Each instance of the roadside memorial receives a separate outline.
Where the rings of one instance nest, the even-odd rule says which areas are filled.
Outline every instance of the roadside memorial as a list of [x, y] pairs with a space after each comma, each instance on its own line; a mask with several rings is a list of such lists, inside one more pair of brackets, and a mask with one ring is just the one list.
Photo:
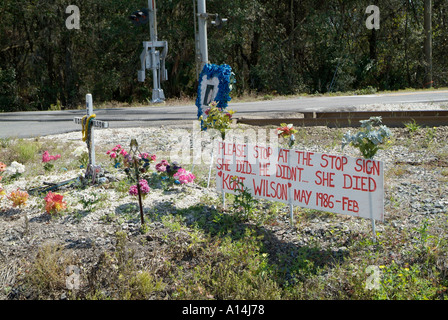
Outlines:
[[228, 106], [228, 103], [231, 99], [230, 94], [234, 80], [231, 66], [225, 64], [221, 65], [211, 64], [205, 64], [199, 76], [197, 99], [195, 104], [198, 108], [198, 118], [202, 115], [204, 117], [205, 111], [212, 102], [216, 100], [217, 104], [216, 107], [222, 110]]
[[296, 150], [253, 144], [224, 143], [220, 141], [218, 149], [216, 181], [218, 191], [234, 194], [238, 182], [242, 182], [255, 198], [259, 198], [307, 208], [383, 221], [384, 217], [384, 208], [383, 163], [372, 159], [356, 158], [346, 156]]
[[109, 128], [109, 123], [104, 121], [96, 120], [96, 114], [93, 113], [93, 103], [91, 94], [86, 94], [86, 115], [82, 117], [75, 117], [74, 122], [82, 125], [82, 140], [87, 144], [89, 159], [85, 175], [86, 178], [91, 178], [93, 183], [95, 183], [97, 175], [101, 171], [101, 167], [95, 164], [95, 155], [94, 132], [94, 127], [101, 128]]
[[[234, 110], [227, 111], [228, 102], [231, 100], [230, 93], [235, 82], [234, 75], [230, 66], [225, 64], [221, 65], [209, 64], [205, 64], [199, 77], [198, 92], [197, 94], [196, 105], [198, 109], [198, 119], [201, 123], [201, 130], [215, 129], [220, 132], [222, 140], [225, 141], [225, 130], [230, 128], [231, 121]], [[214, 157], [212, 148], [207, 187], [209, 186]], [[213, 137], [212, 146], [215, 141]], [[195, 167], [193, 162], [192, 170]]]

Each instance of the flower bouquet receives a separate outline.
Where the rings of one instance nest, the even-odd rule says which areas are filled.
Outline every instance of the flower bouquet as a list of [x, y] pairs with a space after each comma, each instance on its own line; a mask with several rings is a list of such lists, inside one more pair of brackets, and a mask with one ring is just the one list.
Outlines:
[[[142, 198], [145, 198], [148, 193], [149, 195], [150, 189], [150, 188], [146, 179], [141, 179], [139, 182], [140, 193], [141, 193]], [[138, 196], [138, 186], [136, 185], [132, 185], [129, 190], [129, 194], [133, 196]]]
[[55, 193], [54, 193], [50, 191], [46, 196], [44, 199], [45, 201], [45, 208], [47, 213], [51, 215], [55, 214], [59, 212], [64, 209], [66, 209], [67, 203], [66, 201], [63, 201], [63, 195]]
[[[342, 150], [348, 145], [358, 148], [363, 157], [367, 159], [372, 159], [381, 148], [381, 144], [387, 142], [392, 135], [392, 134], [389, 128], [382, 124], [382, 117], [371, 117], [367, 120], [360, 120], [362, 130], [353, 135], [350, 131], [344, 134], [342, 142]], [[374, 127], [378, 127], [378, 129], [374, 129]]]
[[12, 191], [7, 197], [11, 202], [12, 200], [12, 206], [22, 208], [20, 207], [25, 206], [27, 201], [29, 197], [29, 194], [25, 191], [20, 191], [18, 188], [16, 191]]
[[81, 169], [82, 168], [87, 168], [89, 161], [88, 148], [84, 145], [76, 148], [72, 153], [72, 155], [76, 157], [79, 163]]
[[184, 169], [176, 162], [172, 162], [171, 165], [167, 160], [163, 160], [154, 166], [158, 174], [154, 173], [155, 175], [159, 175], [163, 182], [170, 182], [176, 184], [185, 184], [193, 182], [195, 178], [194, 174]]
[[[114, 163], [114, 168], [124, 168], [125, 172], [131, 180], [134, 180], [131, 170], [131, 168], [134, 168], [132, 156], [118, 143], [115, 147], [107, 151], [106, 153]], [[148, 153], [140, 153], [137, 158], [138, 169], [140, 173], [145, 173], [149, 169], [149, 165], [156, 160], [156, 155], [151, 155]]]
[[287, 142], [288, 147], [290, 148], [294, 145], [295, 141], [295, 137], [294, 134], [298, 132], [293, 126], [293, 124], [290, 124], [282, 123], [279, 128], [277, 128], [277, 136]]
[[[25, 172], [25, 166], [22, 164], [15, 161], [13, 161], [10, 165], [6, 167], [6, 165], [0, 165], [0, 168], [2, 168], [6, 178], [10, 179], [10, 180], [14, 179], [18, 177], [23, 173]], [[0, 179], [1, 181], [1, 176]]]
[[2, 179], [1, 173], [5, 171], [7, 167], [6, 164], [5, 164], [2, 162], [0, 162], [0, 182]]
[[48, 151], [44, 151], [43, 155], [42, 156], [42, 162], [44, 163], [44, 167], [45, 171], [50, 171], [54, 168], [54, 164], [49, 161], [54, 161], [62, 157], [61, 156], [60, 154], [54, 156], [50, 155]]
[[202, 130], [211, 129], [215, 129], [219, 131], [223, 140], [225, 139], [225, 130], [229, 129], [232, 121], [232, 117], [235, 111], [231, 110], [226, 110], [222, 108], [217, 107], [217, 103], [215, 101], [210, 104], [210, 108], [204, 111], [206, 118], [202, 115], [198, 118], [202, 123]]

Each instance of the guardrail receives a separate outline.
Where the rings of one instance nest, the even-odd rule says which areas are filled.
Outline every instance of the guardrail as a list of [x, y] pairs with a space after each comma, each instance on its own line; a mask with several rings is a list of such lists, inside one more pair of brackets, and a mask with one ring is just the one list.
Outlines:
[[241, 117], [236, 119], [237, 123], [260, 126], [267, 125], [278, 125], [281, 123], [291, 123], [296, 126], [316, 126], [339, 127], [360, 127], [360, 120], [366, 120], [373, 116], [381, 116], [383, 124], [389, 127], [405, 127], [405, 123], [414, 122], [421, 126], [435, 127], [440, 126], [448, 126], [448, 110], [413, 110], [411, 111], [351, 111], [347, 112], [343, 111], [327, 112], [303, 112], [304, 118], [275, 118], [257, 119]]

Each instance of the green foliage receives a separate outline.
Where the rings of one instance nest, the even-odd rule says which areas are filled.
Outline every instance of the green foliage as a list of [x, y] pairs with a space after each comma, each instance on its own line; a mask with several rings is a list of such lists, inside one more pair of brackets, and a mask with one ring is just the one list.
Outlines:
[[417, 130], [421, 128], [421, 126], [416, 123], [415, 119], [412, 120], [414, 121], [408, 122], [404, 124], [405, 126], [411, 134], [412, 134], [417, 131]]
[[[212, 63], [232, 65], [238, 85], [233, 92], [237, 94], [257, 92], [269, 99], [278, 94], [341, 92], [370, 93], [380, 90], [392, 90], [408, 88], [421, 88], [424, 84], [425, 67], [422, 46], [424, 39], [422, 30], [423, 16], [423, 2], [407, 2], [392, 0], [389, 6], [381, 6], [381, 29], [369, 31], [365, 26], [367, 4], [363, 1], [290, 1], [230, 0], [209, 2], [206, 9], [229, 19], [222, 30], [209, 26], [209, 56]], [[67, 2], [60, 0], [39, 2], [38, 11], [34, 0], [3, 0], [0, 4], [1, 19], [0, 30], [0, 111], [35, 110], [64, 107], [75, 108], [83, 103], [86, 92], [91, 92], [97, 101], [145, 102], [152, 97], [149, 83], [138, 83], [136, 79], [140, 63], [141, 42], [149, 39], [148, 25], [136, 27], [127, 19], [128, 15], [143, 5], [136, 2], [112, 0], [77, 0], [80, 11], [80, 30], [69, 30], [65, 28]], [[197, 82], [193, 16], [193, 1], [173, 0], [157, 2], [158, 38], [169, 42], [169, 50], [167, 60], [168, 80], [162, 84], [166, 97], [182, 97], [195, 95]], [[448, 31], [447, 16], [448, 2], [435, 0], [433, 14], [433, 65], [434, 81], [437, 86], [447, 86], [447, 58], [448, 42], [444, 39]]]
[[9, 149], [10, 151], [8, 157], [12, 160], [16, 161], [23, 164], [28, 163], [36, 159], [41, 146], [39, 142], [29, 140], [19, 139], [15, 143], [11, 144]]
[[399, 300], [424, 300], [433, 299], [442, 288], [441, 286], [434, 286], [431, 280], [427, 278], [427, 276], [420, 266], [416, 265], [408, 266], [400, 266], [392, 260], [392, 264], [385, 266], [381, 266], [381, 278], [379, 290], [375, 292], [376, 299]]
[[255, 209], [255, 206], [258, 202], [252, 195], [247, 187], [245, 187], [244, 183], [236, 178], [232, 178], [235, 184], [235, 192], [233, 204], [233, 208], [238, 217], [244, 220], [249, 219], [252, 215]]
[[0, 65], [0, 111], [4, 110], [5, 111], [15, 111], [17, 107], [19, 102], [19, 98], [17, 95], [17, 89], [16, 74], [15, 69], [11, 68], [3, 69]]

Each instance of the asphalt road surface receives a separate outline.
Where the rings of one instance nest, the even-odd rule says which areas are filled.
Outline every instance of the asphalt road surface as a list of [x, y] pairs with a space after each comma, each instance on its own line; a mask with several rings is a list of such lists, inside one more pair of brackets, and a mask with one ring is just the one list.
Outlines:
[[[267, 117], [284, 113], [295, 113], [315, 111], [348, 110], [361, 105], [378, 104], [397, 104], [443, 102], [448, 102], [448, 90], [437, 90], [435, 91], [409, 92], [385, 94], [327, 97], [306, 97], [282, 100], [274, 100], [240, 103], [229, 103], [229, 108], [236, 111], [236, 115], [240, 117], [262, 116]], [[75, 123], [72, 119], [85, 115], [85, 110], [66, 110], [64, 111], [40, 111], [5, 113], [0, 113], [0, 138], [14, 137], [19, 138], [26, 138], [71, 132], [81, 130], [81, 126]], [[124, 108], [107, 108], [94, 110], [97, 120], [109, 121], [109, 128], [139, 127], [151, 126], [191, 124], [192, 121], [197, 119], [197, 109], [196, 105], [176, 106], [154, 105], [146, 107]]]

